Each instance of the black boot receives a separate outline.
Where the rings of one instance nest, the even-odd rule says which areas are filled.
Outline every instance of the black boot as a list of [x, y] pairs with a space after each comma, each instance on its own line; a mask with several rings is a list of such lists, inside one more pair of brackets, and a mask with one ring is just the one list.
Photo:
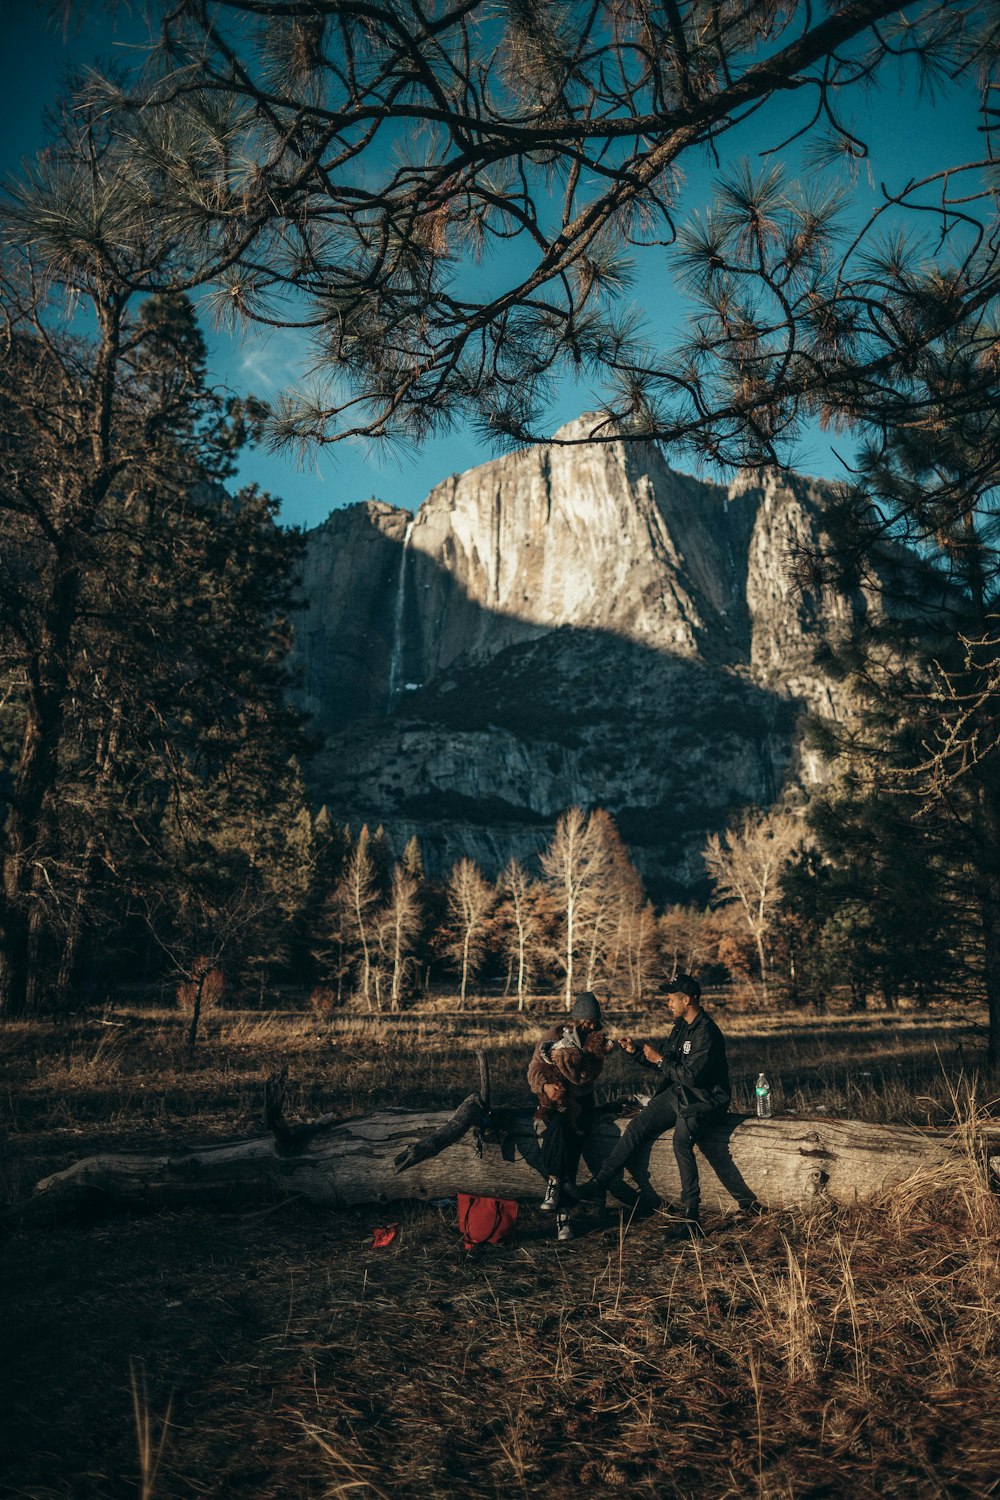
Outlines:
[[690, 1216], [672, 1222], [665, 1231], [665, 1238], [669, 1241], [699, 1241], [706, 1237], [698, 1216]]
[[598, 1177], [594, 1177], [576, 1188], [576, 1195], [580, 1202], [604, 1209], [606, 1201], [607, 1187]]
[[738, 1211], [736, 1216], [738, 1220], [746, 1220], [765, 1216], [769, 1211], [767, 1206], [755, 1198], [747, 1203], [738, 1204]]

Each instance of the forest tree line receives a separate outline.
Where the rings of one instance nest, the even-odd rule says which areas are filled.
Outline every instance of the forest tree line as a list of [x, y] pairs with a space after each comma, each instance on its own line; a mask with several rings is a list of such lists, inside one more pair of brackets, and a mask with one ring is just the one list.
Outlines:
[[709, 903], [654, 905], [609, 812], [571, 807], [558, 819], [549, 841], [530, 862], [514, 858], [492, 879], [467, 855], [439, 878], [428, 878], [419, 838], [412, 835], [397, 859], [385, 828], [337, 826], [324, 807], [315, 818], [303, 810], [298, 827], [302, 903], [283, 948], [317, 1015], [328, 1016], [350, 1002], [368, 1011], [398, 1011], [430, 990], [453, 994], [459, 1009], [474, 995], [503, 996], [522, 1011], [537, 997], [558, 995], [568, 1008], [579, 989], [591, 989], [621, 1004], [642, 1005], [662, 978], [681, 970], [697, 971], [705, 984], [731, 986], [733, 998], [747, 1005], [808, 1005], [823, 1011], [832, 998], [862, 1010], [870, 997], [892, 1010], [904, 999], [920, 1007], [939, 995], [952, 996], [977, 978], [974, 939], [954, 888], [889, 845], [893, 807], [869, 803], [862, 821], [858, 799], [831, 789], [812, 804], [748, 810], [734, 827], [707, 839], [702, 857], [712, 893]]

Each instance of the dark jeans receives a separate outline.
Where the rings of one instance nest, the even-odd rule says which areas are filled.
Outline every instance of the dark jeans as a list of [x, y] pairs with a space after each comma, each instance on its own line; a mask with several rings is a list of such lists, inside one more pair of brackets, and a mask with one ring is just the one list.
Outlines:
[[652, 1099], [631, 1122], [618, 1143], [603, 1163], [594, 1180], [605, 1190], [639, 1150], [673, 1126], [673, 1148], [680, 1175], [680, 1206], [686, 1217], [697, 1218], [700, 1205], [700, 1191], [698, 1169], [692, 1148], [707, 1117], [686, 1117], [678, 1114], [676, 1094], [672, 1088], [667, 1088]]
[[542, 1166], [546, 1176], [565, 1182], [574, 1182], [578, 1168], [584, 1139], [591, 1127], [594, 1109], [593, 1100], [585, 1100], [580, 1102], [575, 1128], [570, 1124], [566, 1113], [553, 1113], [539, 1134], [539, 1142]]

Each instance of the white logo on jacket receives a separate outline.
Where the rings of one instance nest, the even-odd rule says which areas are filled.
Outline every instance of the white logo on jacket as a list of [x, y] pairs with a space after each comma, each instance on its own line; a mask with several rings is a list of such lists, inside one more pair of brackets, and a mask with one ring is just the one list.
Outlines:
[[682, 1052], [686, 1055], [690, 1053], [691, 1049], [691, 1044], [690, 1040], [685, 1040], [682, 1046]]

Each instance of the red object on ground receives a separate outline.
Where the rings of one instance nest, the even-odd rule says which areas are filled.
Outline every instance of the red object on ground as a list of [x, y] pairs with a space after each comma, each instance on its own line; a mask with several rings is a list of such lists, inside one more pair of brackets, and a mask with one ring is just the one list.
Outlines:
[[484, 1243], [501, 1244], [510, 1240], [515, 1232], [518, 1213], [518, 1201], [459, 1193], [457, 1197], [458, 1209], [458, 1226], [463, 1235], [464, 1249], [471, 1250]]
[[390, 1225], [375, 1228], [373, 1234], [372, 1248], [380, 1248], [387, 1246], [393, 1242], [397, 1235], [398, 1229], [398, 1222]]

